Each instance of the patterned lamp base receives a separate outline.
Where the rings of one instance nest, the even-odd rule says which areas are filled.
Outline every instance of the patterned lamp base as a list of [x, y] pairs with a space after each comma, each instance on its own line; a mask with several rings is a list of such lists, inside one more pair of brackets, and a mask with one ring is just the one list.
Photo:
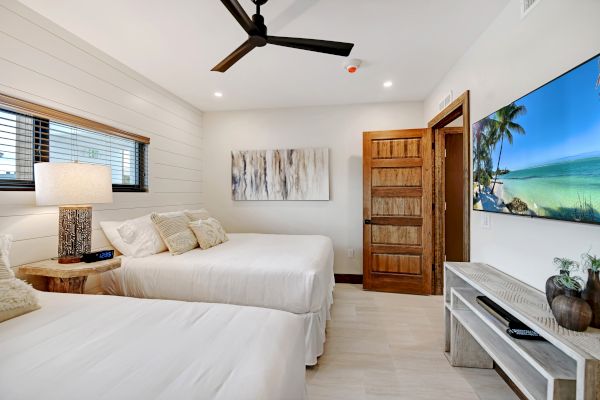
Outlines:
[[92, 214], [92, 206], [60, 206], [59, 212], [58, 262], [64, 264], [69, 263], [80, 262], [82, 253], [91, 252]]

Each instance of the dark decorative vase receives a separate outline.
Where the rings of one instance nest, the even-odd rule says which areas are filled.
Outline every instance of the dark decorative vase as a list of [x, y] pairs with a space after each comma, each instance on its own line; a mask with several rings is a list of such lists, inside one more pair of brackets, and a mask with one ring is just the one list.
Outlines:
[[555, 283], [555, 279], [562, 275], [566, 275], [569, 276], [569, 271], [564, 270], [560, 270], [560, 275], [554, 275], [548, 278], [545, 285], [545, 292], [548, 303], [551, 308], [552, 302], [554, 298], [565, 293], [565, 289]]
[[588, 277], [586, 286], [582, 293], [582, 297], [590, 306], [592, 310], [593, 315], [592, 320], [590, 326], [596, 328], [600, 328], [600, 278], [598, 270], [595, 272], [588, 268]]
[[592, 310], [589, 304], [581, 298], [581, 292], [569, 289], [565, 289], [565, 294], [555, 297], [552, 303], [552, 312], [558, 323], [561, 326], [571, 330], [581, 332], [587, 329], [592, 319]]

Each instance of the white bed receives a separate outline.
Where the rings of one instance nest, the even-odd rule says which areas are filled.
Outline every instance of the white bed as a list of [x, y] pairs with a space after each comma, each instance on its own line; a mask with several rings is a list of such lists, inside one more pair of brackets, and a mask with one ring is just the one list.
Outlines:
[[306, 235], [229, 234], [229, 241], [207, 250], [196, 249], [177, 256], [165, 252], [142, 258], [123, 257], [121, 268], [102, 274], [102, 285], [105, 291], [111, 294], [143, 298], [166, 299], [243, 305], [282, 310], [303, 316], [305, 327], [306, 366], [316, 364], [318, 356], [322, 354], [325, 337], [325, 328], [333, 298], [334, 277], [333, 272], [333, 248], [331, 240], [325, 236]]
[[213, 399], [222, 400], [265, 399], [304, 399], [305, 393], [304, 338], [301, 319], [289, 313], [261, 308], [215, 304], [146, 300], [109, 296], [96, 296], [40, 293], [42, 308], [28, 314], [0, 323], [0, 398], [13, 400], [54, 399], [173, 399], [184, 400]]

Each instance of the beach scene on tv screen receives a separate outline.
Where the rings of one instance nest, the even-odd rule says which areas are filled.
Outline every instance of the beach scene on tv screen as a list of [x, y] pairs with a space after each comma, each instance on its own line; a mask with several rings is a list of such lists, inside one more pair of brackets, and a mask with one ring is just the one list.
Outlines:
[[600, 55], [566, 74], [481, 120], [473, 125], [473, 209], [478, 210], [590, 223], [600, 223]]

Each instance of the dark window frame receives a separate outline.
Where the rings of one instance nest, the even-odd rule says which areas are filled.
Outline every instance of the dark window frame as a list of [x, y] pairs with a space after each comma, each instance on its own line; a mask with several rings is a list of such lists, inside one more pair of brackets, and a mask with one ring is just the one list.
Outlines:
[[[34, 122], [34, 128], [32, 146], [33, 144], [33, 164], [40, 162], [49, 162], [50, 122], [56, 122], [64, 123], [62, 121], [53, 119], [40, 117], [33, 114], [29, 115], [25, 113], [6, 107], [6, 103], [0, 102], [0, 111], [23, 115], [32, 118]], [[131, 138], [124, 135], [114, 135], [124, 137], [135, 142], [138, 163], [137, 168], [139, 181], [135, 184], [112, 184], [112, 192], [148, 192], [147, 162], [149, 139], [133, 134], [129, 134]], [[0, 179], [0, 191], [35, 191], [35, 180], [30, 181], [14, 179]], [[111, 133], [100, 129], [93, 129], [93, 127], [84, 127], [85, 129], [104, 134], [111, 135]], [[101, 127], [104, 125], [88, 120], [80, 119]], [[0, 95], [0, 100], [9, 96]], [[145, 139], [144, 141], [135, 140], [139, 137]], [[68, 125], [78, 127], [74, 124], [68, 123]], [[15, 99], [17, 101], [27, 103], [23, 101]], [[55, 110], [48, 109], [50, 112]]]

